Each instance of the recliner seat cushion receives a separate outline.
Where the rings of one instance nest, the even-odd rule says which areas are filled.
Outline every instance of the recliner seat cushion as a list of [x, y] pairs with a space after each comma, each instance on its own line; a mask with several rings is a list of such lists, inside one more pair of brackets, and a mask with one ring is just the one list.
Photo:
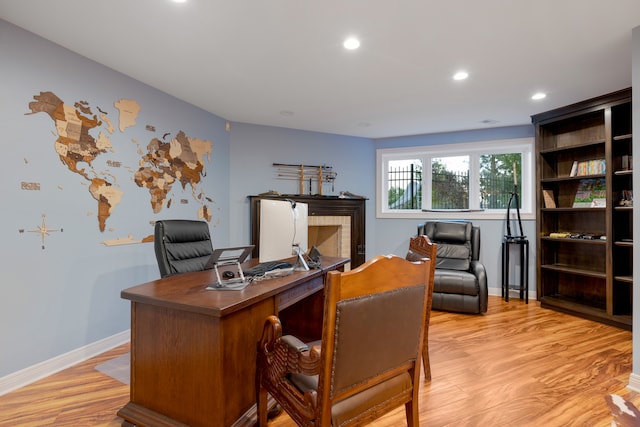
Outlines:
[[479, 286], [476, 277], [472, 274], [464, 271], [441, 269], [436, 269], [434, 276], [434, 293], [438, 293], [457, 294], [475, 296], [479, 295]]

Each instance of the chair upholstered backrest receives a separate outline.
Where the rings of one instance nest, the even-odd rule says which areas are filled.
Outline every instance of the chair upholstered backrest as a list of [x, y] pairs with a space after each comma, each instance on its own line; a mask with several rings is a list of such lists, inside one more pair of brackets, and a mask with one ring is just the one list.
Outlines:
[[436, 268], [441, 269], [468, 271], [470, 267], [470, 262], [479, 260], [480, 240], [480, 229], [467, 222], [430, 221], [422, 224], [418, 228], [418, 234], [423, 234], [428, 236], [432, 242], [437, 244], [437, 261]]
[[356, 269], [345, 273], [329, 272], [327, 278], [322, 346], [323, 366], [320, 375], [318, 389], [320, 401], [325, 403], [321, 409], [323, 413], [320, 418], [326, 420], [330, 413], [333, 425], [341, 425], [363, 406], [362, 399], [369, 400], [368, 404], [373, 406], [377, 399], [389, 399], [405, 393], [405, 399], [411, 400], [411, 395], [417, 396], [420, 359], [430, 283], [430, 261], [412, 263], [395, 256], [380, 256], [370, 260]]
[[175, 274], [203, 270], [213, 251], [208, 225], [205, 221], [185, 220], [162, 220], [156, 222], [154, 236], [154, 248], [161, 276], [164, 277]]
[[[331, 372], [332, 397], [337, 394], [346, 392], [350, 389], [386, 371], [415, 359], [420, 333], [425, 286], [421, 283], [416, 286], [345, 299], [337, 303], [338, 315], [336, 319], [335, 334], [336, 344], [332, 360], [333, 368]], [[398, 331], [398, 325], [402, 325], [406, 328]]]

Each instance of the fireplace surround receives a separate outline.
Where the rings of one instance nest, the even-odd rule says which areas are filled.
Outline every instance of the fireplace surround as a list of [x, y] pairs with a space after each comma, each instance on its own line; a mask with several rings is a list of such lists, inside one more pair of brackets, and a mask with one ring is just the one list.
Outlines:
[[365, 262], [365, 206], [366, 198], [313, 195], [309, 196], [301, 195], [259, 195], [257, 196], [248, 196], [250, 202], [251, 244], [256, 245], [251, 256], [256, 259], [259, 255], [259, 215], [260, 211], [259, 206], [260, 200], [289, 200], [308, 204], [309, 226], [309, 246], [316, 246], [323, 255], [351, 258], [350, 268], [354, 268]]

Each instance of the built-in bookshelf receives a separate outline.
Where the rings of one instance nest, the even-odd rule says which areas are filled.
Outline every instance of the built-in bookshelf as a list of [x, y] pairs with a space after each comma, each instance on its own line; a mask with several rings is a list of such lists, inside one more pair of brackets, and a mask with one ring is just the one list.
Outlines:
[[532, 116], [536, 132], [537, 186], [537, 294], [542, 306], [566, 312], [628, 329], [631, 329], [633, 255], [632, 226], [633, 199], [632, 178], [632, 139], [631, 88]]

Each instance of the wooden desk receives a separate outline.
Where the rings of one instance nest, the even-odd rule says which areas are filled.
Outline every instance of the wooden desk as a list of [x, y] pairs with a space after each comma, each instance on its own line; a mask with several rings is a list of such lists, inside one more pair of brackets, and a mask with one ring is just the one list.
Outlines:
[[327, 271], [341, 269], [350, 259], [322, 257], [322, 270], [295, 272], [289, 276], [254, 282], [242, 291], [206, 290], [207, 285], [215, 282], [215, 274], [211, 270], [168, 277], [123, 290], [120, 297], [131, 301], [131, 370], [130, 401], [117, 414], [126, 421], [122, 425], [210, 427], [253, 424], [249, 414], [256, 400], [255, 387], [256, 348], [266, 316], [277, 313], [283, 322], [285, 332], [311, 339], [321, 339], [324, 279]]

